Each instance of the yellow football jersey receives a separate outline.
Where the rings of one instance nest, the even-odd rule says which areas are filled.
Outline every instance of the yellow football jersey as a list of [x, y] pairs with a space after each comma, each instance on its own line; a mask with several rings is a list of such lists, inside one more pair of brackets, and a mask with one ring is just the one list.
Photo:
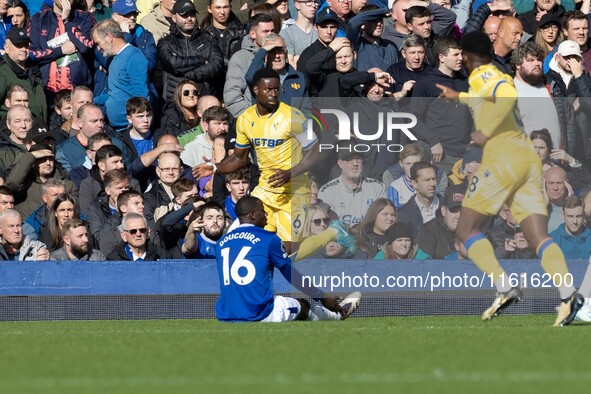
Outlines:
[[300, 111], [281, 102], [275, 112], [262, 116], [258, 112], [255, 105], [248, 108], [238, 118], [236, 126], [237, 132], [236, 147], [243, 148], [254, 148], [258, 165], [261, 172], [258, 187], [276, 193], [292, 193], [292, 186], [298, 188], [307, 183], [308, 176], [304, 175], [294, 178], [289, 182], [279, 188], [272, 188], [268, 180], [274, 173], [271, 169], [278, 169], [287, 170], [292, 168], [301, 161], [304, 155], [303, 151], [310, 148], [317, 140], [316, 136], [306, 130], [306, 118]]
[[523, 127], [516, 104], [517, 100], [517, 94], [512, 78], [508, 75], [503, 73], [492, 64], [487, 64], [474, 69], [469, 76], [469, 92], [460, 92], [460, 101], [469, 106], [473, 116], [476, 130], [480, 130], [490, 139], [497, 137], [511, 137], [517, 134], [523, 134]]

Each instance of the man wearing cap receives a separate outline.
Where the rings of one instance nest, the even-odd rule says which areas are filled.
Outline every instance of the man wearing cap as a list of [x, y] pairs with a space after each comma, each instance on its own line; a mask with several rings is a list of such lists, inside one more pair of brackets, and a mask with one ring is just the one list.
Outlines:
[[94, 98], [95, 105], [104, 106], [110, 124], [115, 131], [121, 131], [128, 126], [127, 115], [125, 106], [128, 100], [133, 97], [139, 97], [150, 98], [148, 86], [149, 80], [147, 59], [139, 49], [125, 42], [121, 28], [115, 21], [108, 19], [98, 23], [92, 30], [92, 36], [98, 50], [102, 52], [103, 56], [113, 57], [108, 67], [108, 92]]
[[578, 133], [574, 143], [574, 151], [568, 152], [586, 164], [591, 160], [591, 144], [589, 138], [590, 135], [591, 121], [587, 111], [591, 110], [591, 78], [584, 72], [583, 59], [579, 44], [571, 40], [566, 40], [559, 45], [556, 53], [550, 62], [550, 70], [546, 75], [546, 83], [552, 96], [561, 98], [572, 97], [576, 97], [573, 105], [575, 110], [575, 121]]
[[23, 217], [27, 217], [43, 203], [41, 190], [41, 186], [50, 179], [54, 179], [63, 181], [67, 192], [72, 194], [78, 197], [78, 189], [74, 183], [68, 178], [67, 173], [57, 166], [55, 160], [54, 149], [47, 143], [48, 139], [52, 139], [51, 134], [48, 129], [31, 129], [27, 135], [26, 143], [29, 148], [15, 164], [6, 179], [6, 186], [13, 191], [15, 199], [15, 208]]
[[559, 20], [564, 15], [565, 11], [564, 7], [556, 2], [558, 0], [536, 0], [532, 10], [519, 15], [519, 19], [523, 26], [523, 31], [534, 36], [539, 25], [538, 22], [541, 18], [537, 15], [547, 16], [551, 16]]
[[172, 10], [176, 0], [162, 0], [158, 2], [154, 2], [152, 11], [141, 19], [142, 24], [146, 29], [152, 33], [156, 44], [158, 44], [159, 40], [169, 34], [171, 26], [173, 12]]
[[196, 23], [197, 19], [197, 12], [192, 1], [188, 0], [179, 0], [174, 3], [172, 19], [174, 23], [171, 27], [170, 34], [160, 40], [158, 44], [158, 57], [160, 66], [164, 72], [163, 79], [163, 97], [168, 101], [173, 100], [176, 87], [183, 80], [188, 79], [208, 87], [200, 93], [222, 93], [220, 92], [208, 92], [213, 86], [208, 83], [212, 79], [219, 77], [224, 65], [223, 55], [219, 46], [209, 34], [202, 34]]
[[[311, 58], [316, 54], [326, 49], [335, 39], [340, 22], [340, 20], [336, 13], [335, 13], [328, 7], [316, 14], [314, 28], [317, 34], [318, 39], [304, 50], [297, 61], [297, 69], [305, 74], [309, 82], [311, 77], [305, 72], [306, 66]], [[332, 59], [324, 65], [322, 70], [326, 72], [333, 72], [336, 68], [334, 59]], [[319, 90], [315, 85], [308, 83], [309, 89], [309, 93], [311, 97], [317, 97]]]
[[47, 107], [46, 100], [43, 88], [43, 83], [39, 69], [29, 56], [30, 41], [26, 29], [13, 27], [8, 31], [4, 47], [5, 53], [0, 60], [0, 90], [0, 103], [2, 103], [2, 109], [6, 110], [4, 103], [8, 90], [14, 85], [20, 85], [27, 91], [29, 98], [29, 108], [34, 116], [44, 120], [44, 122], [47, 118]]
[[416, 243], [419, 248], [416, 258], [431, 259], [443, 259], [448, 255], [454, 251], [455, 232], [460, 216], [460, 210], [466, 188], [464, 185], [452, 185], [446, 189], [443, 200], [435, 218], [429, 221], [423, 225], [416, 236]]
[[375, 200], [386, 196], [384, 185], [378, 180], [363, 177], [363, 154], [354, 151], [351, 146], [339, 146], [338, 157], [337, 164], [341, 170], [340, 176], [330, 181], [319, 190], [318, 197], [324, 202], [330, 205], [331, 209], [338, 214], [339, 218], [346, 224], [350, 226], [359, 223]]
[[[125, 42], [139, 49], [144, 55], [148, 63], [148, 71], [150, 82], [153, 73], [157, 65], [157, 50], [153, 34], [137, 23], [138, 10], [136, 6], [135, 0], [116, 0], [112, 8], [113, 12], [112, 19], [118, 23], [123, 33]], [[95, 50], [96, 59], [95, 68], [98, 62], [99, 68], [95, 69], [94, 82], [94, 91], [97, 96], [101, 94], [108, 89], [107, 75], [106, 71], [112, 58], [103, 56], [98, 50]]]
[[[511, 62], [516, 71], [514, 82], [518, 97], [517, 104], [525, 132], [529, 135], [534, 131], [546, 128], [550, 133], [554, 148], [562, 148], [568, 152], [573, 152], [575, 145], [575, 138], [576, 132], [574, 124], [574, 114], [571, 107], [566, 105], [566, 100], [553, 102], [545, 84], [545, 79], [542, 68], [542, 63], [544, 55], [543, 49], [538, 45], [532, 42], [526, 42], [515, 49], [512, 54]], [[565, 112], [559, 115], [557, 108], [561, 108]], [[570, 120], [569, 126], [566, 121]]]

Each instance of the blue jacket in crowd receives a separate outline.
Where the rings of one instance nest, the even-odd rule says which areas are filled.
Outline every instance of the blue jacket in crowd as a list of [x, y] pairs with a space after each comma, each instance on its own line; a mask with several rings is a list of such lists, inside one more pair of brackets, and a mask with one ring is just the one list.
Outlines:
[[587, 261], [591, 255], [591, 230], [585, 227], [583, 232], [579, 235], [571, 235], [566, 231], [564, 222], [557, 229], [550, 233], [550, 235], [562, 250], [567, 260], [582, 259]]

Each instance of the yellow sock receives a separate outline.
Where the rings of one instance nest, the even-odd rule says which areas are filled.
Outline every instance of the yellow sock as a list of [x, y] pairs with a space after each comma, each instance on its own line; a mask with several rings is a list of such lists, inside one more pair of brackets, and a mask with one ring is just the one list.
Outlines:
[[[541, 242], [536, 251], [541, 260], [541, 266], [551, 277], [554, 284], [558, 286], [561, 298], [565, 299], [571, 296], [575, 290], [572, 284], [572, 280], [569, 280], [569, 272], [563, 252], [557, 244], [550, 238], [549, 238]], [[565, 287], [565, 283], [571, 285]]]
[[300, 245], [296, 256], [295, 257], [294, 261], [298, 261], [306, 258], [312, 255], [332, 241], [336, 240], [337, 235], [336, 231], [331, 228], [327, 228], [327, 229], [320, 233], [316, 235], [311, 236], [302, 241]]
[[480, 232], [469, 237], [464, 243], [468, 252], [468, 256], [475, 264], [479, 269], [489, 275], [493, 275], [495, 279], [494, 283], [500, 292], [504, 292], [510, 289], [511, 287], [508, 280], [500, 280], [506, 273], [500, 265], [494, 253], [494, 250], [489, 240]]

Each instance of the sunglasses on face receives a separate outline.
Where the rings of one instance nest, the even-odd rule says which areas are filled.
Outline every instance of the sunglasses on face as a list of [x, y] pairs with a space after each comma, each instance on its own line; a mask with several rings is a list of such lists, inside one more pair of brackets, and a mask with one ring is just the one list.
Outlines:
[[132, 235], [136, 235], [138, 231], [142, 234], [146, 234], [147, 232], [147, 228], [137, 228], [139, 229], [134, 229], [126, 230], [124, 230]]
[[327, 225], [328, 225], [329, 221], [329, 219], [327, 218], [319, 218], [317, 219], [313, 219], [312, 221], [314, 225], [319, 226], [322, 224]]
[[182, 94], [186, 97], [190, 95], [191, 93], [193, 96], [197, 96], [198, 94], [198, 90], [194, 89], [192, 90], [183, 90]]

